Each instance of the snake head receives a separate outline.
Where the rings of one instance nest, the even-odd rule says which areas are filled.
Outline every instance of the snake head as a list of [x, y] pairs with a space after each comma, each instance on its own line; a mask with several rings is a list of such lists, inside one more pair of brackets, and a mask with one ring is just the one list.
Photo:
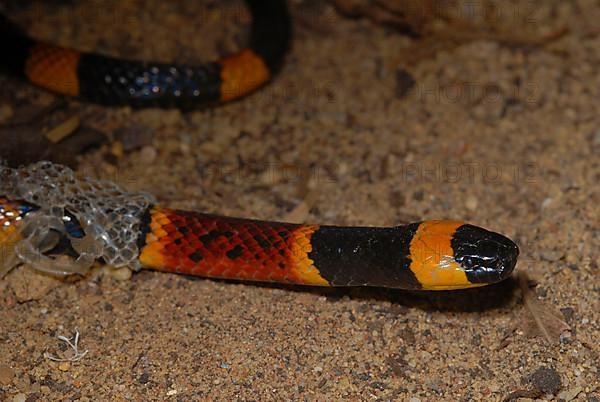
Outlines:
[[505, 236], [482, 228], [457, 221], [425, 221], [420, 224], [411, 242], [410, 249], [411, 263], [410, 268], [423, 290], [443, 290], [458, 289], [481, 286], [501, 281], [509, 277], [515, 266], [519, 252], [517, 245]]
[[469, 281], [474, 284], [485, 284], [498, 282], [508, 277], [514, 269], [519, 253], [518, 246], [508, 238], [500, 234], [486, 230], [476, 226], [466, 224], [459, 227], [454, 234], [452, 240], [452, 247], [454, 251], [454, 259], [463, 269]]

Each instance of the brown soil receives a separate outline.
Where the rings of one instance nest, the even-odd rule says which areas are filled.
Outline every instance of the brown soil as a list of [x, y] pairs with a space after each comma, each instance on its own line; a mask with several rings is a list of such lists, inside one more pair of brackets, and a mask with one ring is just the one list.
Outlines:
[[[437, 20], [420, 40], [365, 19], [346, 19], [322, 1], [293, 1], [295, 40], [282, 72], [263, 90], [240, 102], [194, 112], [106, 108], [68, 100], [50, 111], [64, 121], [77, 115], [83, 127], [107, 134], [110, 143], [79, 158], [79, 170], [108, 176], [132, 190], [148, 190], [166, 205], [236, 216], [281, 220], [302, 203], [310, 212], [293, 215], [300, 220], [332, 224], [392, 225], [418, 219], [457, 218], [504, 233], [519, 243], [522, 252], [517, 271], [526, 272], [536, 285], [532, 298], [539, 308], [526, 308], [516, 279], [484, 289], [434, 295], [375, 289], [306, 289], [208, 280], [151, 272], [134, 273], [130, 280], [119, 280], [100, 269], [90, 278], [70, 283], [56, 281], [20, 268], [0, 282], [0, 400], [170, 400], [496, 400], [526, 398], [600, 401], [599, 169], [600, 135], [600, 9], [591, 2], [495, 2], [503, 18], [482, 17], [479, 2], [473, 20], [456, 28]], [[244, 42], [249, 22], [239, 2], [170, 2], [151, 0], [142, 2], [101, 3], [90, 1], [64, 4], [33, 2], [9, 12], [35, 36], [58, 43], [120, 55], [196, 62], [227, 53]], [[53, 103], [57, 99], [11, 78], [1, 78], [6, 101], [0, 109], [3, 124]], [[72, 336], [78, 328], [80, 349], [89, 351], [78, 363], [56, 363], [44, 356], [68, 353], [56, 335]], [[571, 330], [546, 338], [543, 327], [554, 325], [553, 320], [566, 322]], [[310, 188], [315, 200], [306, 200]]]

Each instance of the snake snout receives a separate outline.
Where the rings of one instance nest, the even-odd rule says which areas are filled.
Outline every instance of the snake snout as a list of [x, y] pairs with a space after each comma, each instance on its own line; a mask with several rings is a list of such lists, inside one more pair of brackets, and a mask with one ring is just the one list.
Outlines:
[[510, 239], [500, 234], [496, 233], [471, 225], [465, 225], [458, 229], [454, 237], [455, 260], [459, 263], [466, 273], [468, 280], [472, 283], [494, 283], [506, 279], [512, 272], [515, 266], [519, 252], [518, 246]]

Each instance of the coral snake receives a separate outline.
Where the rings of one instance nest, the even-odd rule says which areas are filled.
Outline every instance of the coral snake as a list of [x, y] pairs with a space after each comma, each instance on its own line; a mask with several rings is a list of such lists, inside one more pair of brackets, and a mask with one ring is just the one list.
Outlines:
[[[508, 277], [516, 264], [519, 248], [507, 237], [466, 223], [455, 221], [427, 221], [394, 227], [348, 227], [287, 223], [234, 218], [166, 208], [157, 205], [151, 196], [141, 193], [131, 193], [110, 182], [77, 177], [69, 168], [48, 162], [39, 163], [18, 169], [0, 167], [0, 243], [7, 256], [0, 263], [0, 276], [22, 261], [41, 271], [63, 275], [85, 273], [98, 257], [113, 266], [126, 266], [208, 277], [322, 286], [372, 286], [405, 289], [439, 290], [468, 288], [498, 282]], [[71, 253], [70, 263], [57, 263], [52, 254]]]
[[[443, 290], [474, 287], [502, 281], [512, 273], [519, 253], [518, 246], [505, 236], [460, 221], [428, 221], [393, 227], [346, 227], [275, 222], [233, 218], [165, 208], [156, 204], [150, 195], [127, 192], [113, 183], [77, 177], [69, 168], [48, 162], [39, 163], [18, 169], [0, 166], [0, 278], [23, 261], [39, 271], [58, 275], [85, 274], [97, 258], [116, 267], [146, 268], [207, 277], [324, 286], [373, 286], [403, 289]], [[42, 43], [31, 38], [5, 17], [0, 15], [0, 49], [5, 56], [2, 62], [9, 70], [50, 91], [108, 105], [119, 105], [191, 108], [240, 98], [266, 83], [280, 66], [290, 41], [290, 19], [285, 0], [246, 0], [253, 18], [249, 47], [218, 61], [196, 66], [124, 60]], [[67, 262], [54, 258], [58, 253], [72, 256]]]
[[233, 100], [245, 96], [266, 83], [280, 67], [289, 45], [291, 34], [290, 17], [285, 0], [246, 0], [252, 18], [252, 25], [248, 47], [217, 61], [196, 65], [127, 60], [91, 53], [87, 53], [38, 41], [32, 38], [4, 16], [0, 14], [0, 50], [4, 56], [1, 63], [11, 72], [25, 78], [32, 83], [47, 90], [60, 94], [78, 97], [85, 100], [106, 105], [130, 105], [134, 107], [175, 107], [186, 109]]

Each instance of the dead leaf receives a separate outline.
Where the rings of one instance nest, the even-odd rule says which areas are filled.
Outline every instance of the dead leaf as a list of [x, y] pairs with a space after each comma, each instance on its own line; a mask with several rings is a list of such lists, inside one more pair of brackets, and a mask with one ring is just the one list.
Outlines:
[[311, 180], [310, 168], [304, 167], [300, 175], [301, 179], [297, 184], [297, 193], [302, 196], [302, 200], [293, 210], [286, 214], [284, 216], [283, 220], [291, 223], [305, 223], [312, 208], [316, 202], [318, 197], [318, 193], [315, 182]]
[[57, 143], [62, 140], [74, 133], [80, 126], [80, 120], [78, 116], [73, 116], [55, 126], [45, 134], [46, 138], [52, 143]]
[[40, 274], [31, 268], [24, 265], [22, 265], [8, 274], [5, 279], [10, 287], [14, 292], [18, 302], [22, 303], [35, 300], [38, 300], [42, 298], [51, 291], [62, 284], [60, 280], [47, 275]]
[[285, 215], [283, 220], [287, 222], [294, 223], [305, 223], [311, 209], [314, 205], [316, 201], [318, 192], [314, 189], [310, 189], [307, 193], [302, 201], [291, 211]]
[[529, 280], [526, 273], [520, 271], [519, 278], [519, 283], [523, 296], [524, 303], [530, 314], [529, 323], [525, 325], [526, 331], [531, 332], [535, 328], [539, 334], [543, 336], [549, 344], [555, 344], [559, 343], [561, 334], [570, 329], [569, 325], [564, 321], [561, 312], [556, 308], [548, 303], [538, 300], [534, 292], [528, 286]]

